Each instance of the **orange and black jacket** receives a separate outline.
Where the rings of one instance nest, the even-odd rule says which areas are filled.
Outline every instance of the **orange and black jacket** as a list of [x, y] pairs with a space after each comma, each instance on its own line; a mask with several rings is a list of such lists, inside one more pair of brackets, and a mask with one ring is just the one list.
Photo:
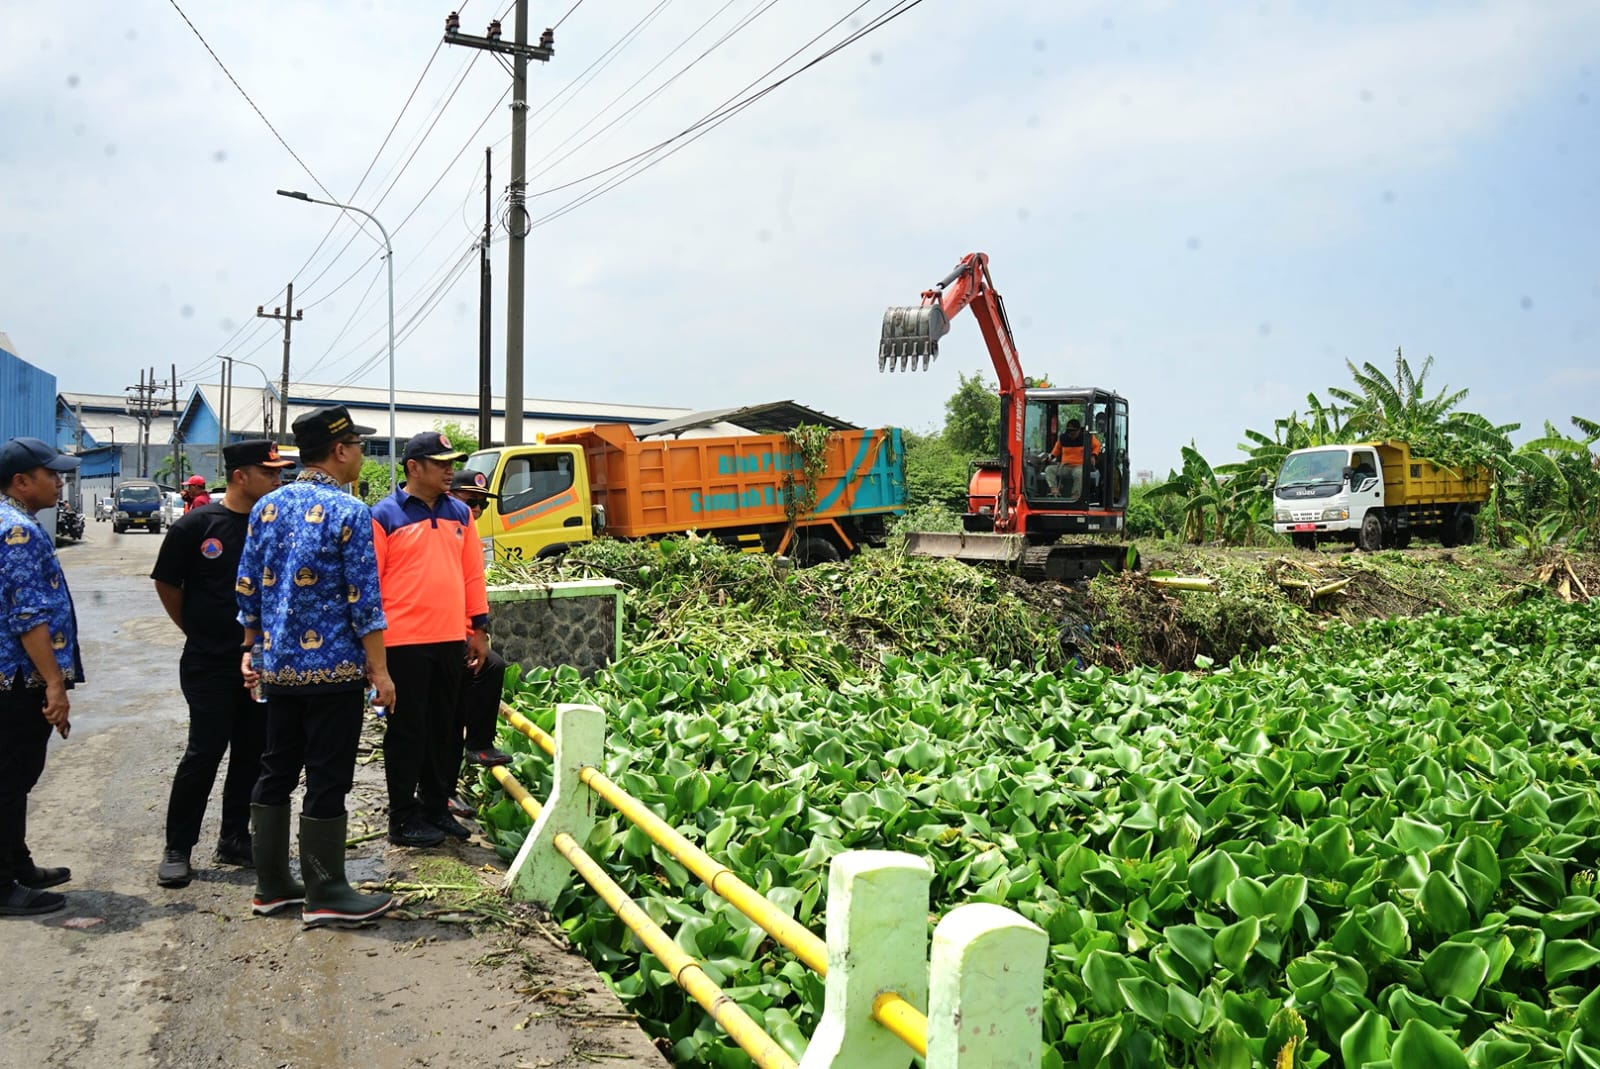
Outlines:
[[468, 506], [447, 494], [441, 495], [431, 508], [402, 488], [373, 507], [372, 519], [384, 613], [389, 623], [384, 642], [387, 647], [461, 641], [469, 629], [482, 630], [488, 623], [488, 607], [481, 545]]

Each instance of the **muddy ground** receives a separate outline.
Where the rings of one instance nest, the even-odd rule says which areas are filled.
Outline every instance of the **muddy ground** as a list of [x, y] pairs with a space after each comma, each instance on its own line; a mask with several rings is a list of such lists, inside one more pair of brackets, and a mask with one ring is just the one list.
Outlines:
[[[656, 1049], [581, 958], [557, 947], [552, 928], [519, 909], [513, 927], [479, 922], [444, 899], [414, 900], [399, 915], [356, 930], [304, 930], [297, 917], [253, 918], [249, 912], [251, 873], [209, 864], [217, 827], [216, 792], [195, 858], [197, 880], [183, 890], [155, 886], [170, 776], [184, 747], [187, 713], [174, 679], [182, 637], [162, 613], [147, 576], [161, 538], [140, 532], [114, 536], [107, 523], [89, 523], [88, 540], [60, 550], [77, 603], [89, 683], [74, 692], [70, 740], [53, 739], [45, 774], [31, 797], [29, 843], [39, 863], [72, 867], [66, 910], [38, 919], [0, 919], [0, 963], [9, 987], [0, 1009], [0, 1063], [9, 1066], [225, 1066], [300, 1069], [473, 1065], [502, 1067], [665, 1066]], [[491, 888], [500, 863], [481, 838], [424, 852], [392, 848], [379, 836], [350, 851], [351, 878], [407, 883], [467, 880]], [[352, 833], [385, 827], [381, 764], [359, 765], [352, 807]]]

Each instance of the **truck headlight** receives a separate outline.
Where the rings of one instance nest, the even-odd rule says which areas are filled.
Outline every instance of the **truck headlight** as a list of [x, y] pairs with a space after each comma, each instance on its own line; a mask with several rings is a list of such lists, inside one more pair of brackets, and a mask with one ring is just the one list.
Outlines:
[[1275, 509], [1273, 513], [1273, 519], [1275, 523], [1286, 523], [1291, 522], [1291, 514], [1289, 510], [1285, 509]]
[[1322, 520], [1345, 520], [1349, 518], [1349, 512], [1347, 508], [1330, 508], [1323, 511], [1322, 516]]

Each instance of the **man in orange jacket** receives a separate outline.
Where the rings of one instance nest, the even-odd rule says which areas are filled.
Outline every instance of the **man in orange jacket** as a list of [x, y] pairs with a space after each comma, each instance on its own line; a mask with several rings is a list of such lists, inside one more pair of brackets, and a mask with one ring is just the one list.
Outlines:
[[1046, 468], [1045, 475], [1051, 496], [1060, 496], [1062, 475], [1066, 475], [1069, 485], [1067, 497], [1075, 500], [1081, 496], [1086, 444], [1091, 463], [1097, 460], [1101, 452], [1101, 444], [1097, 435], [1085, 435], [1080, 419], [1073, 418], [1068, 420], [1056, 444], [1051, 448], [1050, 455], [1054, 462]]
[[388, 839], [398, 845], [424, 847], [441, 843], [446, 834], [465, 839], [471, 833], [448, 813], [447, 800], [453, 792], [461, 753], [461, 739], [455, 713], [464, 671], [477, 669], [487, 651], [488, 606], [481, 546], [469, 508], [449, 494], [455, 462], [465, 457], [439, 432], [422, 432], [408, 440], [403, 456], [406, 483], [371, 510], [383, 603], [388, 625], [385, 641], [396, 697], [388, 715], [384, 741], [384, 764], [390, 804]]

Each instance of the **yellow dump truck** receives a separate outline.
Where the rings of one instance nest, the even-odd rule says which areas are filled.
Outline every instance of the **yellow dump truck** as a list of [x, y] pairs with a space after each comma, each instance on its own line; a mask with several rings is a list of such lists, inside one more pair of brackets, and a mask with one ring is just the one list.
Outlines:
[[1301, 449], [1286, 456], [1274, 487], [1274, 531], [1288, 535], [1300, 548], [1313, 548], [1321, 540], [1353, 542], [1366, 551], [1408, 547], [1413, 537], [1434, 538], [1447, 548], [1472, 543], [1476, 538], [1475, 517], [1493, 487], [1493, 472], [1487, 467], [1450, 468], [1413, 454], [1408, 443], [1397, 439]]

